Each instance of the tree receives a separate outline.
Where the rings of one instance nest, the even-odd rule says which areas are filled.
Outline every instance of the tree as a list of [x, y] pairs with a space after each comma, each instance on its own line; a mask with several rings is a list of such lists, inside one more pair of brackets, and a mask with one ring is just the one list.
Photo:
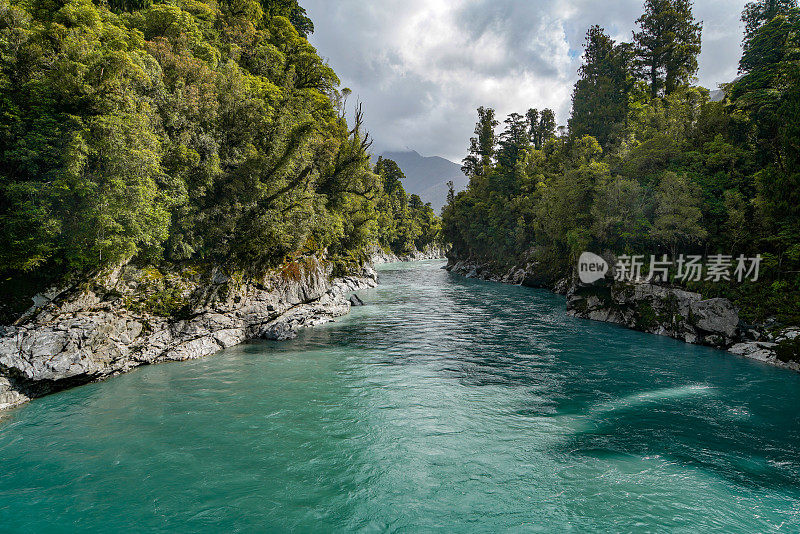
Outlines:
[[[526, 118], [528, 122], [529, 130], [529, 137], [533, 143], [536, 132], [536, 128], [538, 128], [539, 122], [540, 113], [538, 109], [533, 108], [526, 111]], [[538, 147], [535, 148], [539, 149]]]
[[463, 159], [461, 169], [464, 174], [469, 177], [474, 177], [480, 175], [482, 167], [481, 162], [480, 153], [478, 145], [478, 139], [473, 136], [470, 140], [470, 147], [468, 151], [468, 155]]
[[[0, 70], [6, 79], [0, 100], [0, 245], [0, 272], [29, 271], [48, 265], [54, 273], [91, 271], [137, 254], [158, 251], [166, 237], [172, 201], [181, 196], [175, 182], [164, 176], [162, 164], [163, 152], [151, 107], [142, 99], [141, 86], [157, 80], [153, 59], [143, 60], [137, 51], [124, 50], [127, 45], [134, 47], [136, 41], [111, 43], [99, 30], [103, 11], [91, 4], [74, 2], [46, 15], [60, 22], [53, 27], [33, 23], [13, 7], [9, 12], [1, 7]], [[60, 35], [61, 22], [71, 26], [68, 34]], [[131, 81], [138, 75], [140, 87]]]
[[509, 169], [513, 169], [519, 158], [522, 152], [529, 148], [530, 144], [528, 131], [529, 125], [525, 117], [517, 113], [513, 113], [504, 121], [506, 128], [500, 136], [498, 155], [498, 163], [503, 166]]
[[648, 197], [643, 187], [636, 181], [619, 177], [599, 186], [592, 209], [592, 217], [593, 221], [592, 232], [602, 245], [617, 250], [625, 251], [643, 240], [643, 236], [647, 236], [650, 224], [647, 218], [648, 204]]
[[752, 35], [740, 62], [741, 78], [730, 87], [732, 105], [751, 119], [763, 160], [762, 168], [755, 174], [759, 189], [759, 203], [763, 218], [769, 224], [772, 234], [771, 239], [781, 251], [800, 240], [800, 128], [795, 120], [786, 120], [800, 113], [800, 75], [796, 66], [800, 60], [800, 9], [793, 8], [784, 13], [780, 13], [757, 29]]
[[[377, 222], [375, 208], [382, 184], [369, 163], [369, 137], [362, 129], [362, 112], [357, 108], [355, 123], [349, 127], [336, 100], [338, 79], [303, 36], [313, 29], [295, 0], [226, 0], [218, 2], [151, 2], [147, 0], [33, 0], [14, 6], [0, 0], [0, 275], [4, 281], [34, 278], [43, 272], [54, 280], [82, 276], [120, 261], [207, 261], [253, 272], [276, 266], [293, 254], [327, 251], [328, 257], [349, 256], [372, 240]], [[399, 187], [396, 168], [385, 177], [389, 188]]]
[[680, 85], [687, 84], [696, 73], [698, 68], [697, 57], [700, 53], [702, 24], [694, 21], [691, 0], [645, 0], [645, 12], [637, 21], [641, 31], [634, 33], [638, 65], [644, 78], [649, 80], [652, 99], [663, 93], [670, 94]]
[[152, 5], [152, 0], [109, 0], [108, 3], [110, 9], [116, 12], [129, 11], [133, 11], [147, 8]]
[[779, 15], [785, 15], [793, 8], [797, 8], [797, 0], [760, 0], [749, 2], [744, 9], [741, 18], [745, 25], [745, 31], [742, 45], [745, 52], [747, 52], [751, 40], [762, 26], [770, 21]]
[[743, 196], [738, 190], [726, 190], [724, 193], [724, 204], [727, 217], [724, 226], [724, 230], [727, 235], [729, 247], [731, 251], [739, 250], [742, 245], [747, 241], [749, 223], [747, 215], [747, 207]]
[[479, 154], [481, 158], [481, 165], [486, 166], [491, 165], [495, 154], [497, 139], [495, 130], [499, 123], [495, 118], [495, 110], [491, 108], [486, 108], [480, 107], [478, 110], [479, 120], [476, 126], [475, 133], [477, 136]]
[[390, 159], [385, 159], [380, 156], [376, 164], [374, 172], [382, 177], [383, 189], [387, 194], [391, 195], [402, 189], [402, 181], [406, 179], [406, 177], [396, 162]]
[[[639, 255], [656, 245], [676, 255], [683, 246], [688, 253], [762, 254], [764, 259], [758, 282], [691, 288], [733, 300], [747, 321], [761, 321], [772, 315], [785, 324], [800, 324], [800, 126], [794, 118], [800, 116], [800, 9], [780, 0], [749, 4], [743, 19], [750, 24], [740, 64], [741, 78], [727, 86], [724, 102], [710, 102], [708, 89], [687, 84], [696, 67], [700, 27], [691, 17], [691, 3], [674, 0], [651, 0], [640, 22], [636, 67], [653, 67], [646, 72], [650, 91], [641, 91], [635, 83], [627, 99], [614, 97], [625, 93], [625, 53], [632, 56], [630, 45], [616, 45], [598, 26], [588, 31], [585, 59], [575, 91], [569, 136], [543, 141], [553, 131], [536, 108], [525, 113], [534, 149], [510, 168], [520, 115], [508, 118], [495, 163], [482, 169], [486, 179], [472, 180], [467, 190], [453, 195], [442, 214], [443, 236], [454, 245], [451, 257], [479, 262], [500, 276], [513, 266], [536, 267], [536, 274], [548, 285], [573, 273], [575, 255], [589, 247]], [[594, 132], [606, 143], [605, 148], [586, 132]]]
[[535, 109], [529, 109], [526, 115], [529, 124], [529, 135], [531, 142], [537, 150], [541, 150], [547, 140], [555, 137], [556, 126], [555, 113], [550, 109], [545, 109], [540, 112]]
[[609, 170], [606, 164], [595, 161], [591, 161], [585, 164], [572, 168], [566, 172], [555, 176], [545, 186], [541, 192], [542, 196], [535, 209], [537, 236], [539, 242], [560, 251], [558, 262], [570, 262], [581, 250], [585, 250], [590, 241], [591, 211], [597, 186], [609, 179]]
[[584, 49], [584, 62], [579, 71], [580, 77], [575, 86], [573, 93], [573, 106], [569, 124], [570, 135], [577, 137], [588, 135], [595, 137], [603, 147], [608, 147], [612, 138], [619, 136], [627, 118], [629, 94], [632, 89], [632, 78], [630, 74], [630, 45], [615, 45], [614, 41], [598, 26], [592, 26], [587, 33]]
[[455, 199], [454, 181], [450, 180], [446, 183], [446, 184], [448, 188], [447, 199], [447, 205], [452, 205]]
[[483, 174], [483, 169], [491, 165], [495, 156], [497, 140], [495, 129], [499, 124], [495, 117], [495, 110], [491, 108], [478, 107], [478, 120], [474, 132], [476, 137], [470, 139], [470, 146], [469, 155], [464, 159], [462, 170], [469, 176], [479, 176]]
[[418, 250], [422, 250], [439, 239], [442, 224], [429, 203], [424, 203], [418, 195], [414, 194], [408, 196], [401, 183], [405, 176], [394, 160], [379, 158], [374, 171], [381, 176], [384, 186], [377, 203], [377, 238], [380, 245], [393, 251], [398, 254], [406, 254]]
[[707, 237], [707, 231], [701, 226], [702, 212], [700, 208], [701, 200], [697, 187], [687, 180], [686, 176], [671, 172], [666, 172], [662, 176], [655, 195], [655, 215], [651, 235], [657, 242], [669, 248], [672, 256], [676, 257], [678, 246], [685, 245], [697, 244]]
[[280, 16], [287, 18], [302, 37], [307, 38], [309, 35], [314, 33], [314, 24], [308, 17], [305, 9], [300, 6], [297, 0], [261, 0], [264, 12], [271, 17]]

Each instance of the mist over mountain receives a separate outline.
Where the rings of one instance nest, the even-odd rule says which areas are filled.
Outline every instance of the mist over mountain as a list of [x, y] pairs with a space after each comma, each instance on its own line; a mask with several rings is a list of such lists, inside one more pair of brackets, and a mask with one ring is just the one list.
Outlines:
[[439, 156], [426, 157], [413, 150], [407, 151], [388, 151], [381, 154], [383, 158], [390, 159], [396, 162], [407, 178], [403, 184], [406, 191], [410, 194], [417, 194], [426, 202], [430, 202], [437, 214], [446, 203], [448, 190], [447, 181], [453, 181], [456, 192], [465, 189], [469, 180], [462, 172], [460, 165]]

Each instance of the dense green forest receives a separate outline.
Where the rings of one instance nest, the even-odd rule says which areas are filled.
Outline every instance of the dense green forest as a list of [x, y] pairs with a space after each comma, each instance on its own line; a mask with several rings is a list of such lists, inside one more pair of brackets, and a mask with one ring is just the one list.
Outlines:
[[264, 271], [300, 254], [323, 254], [341, 268], [355, 264], [376, 242], [402, 253], [438, 239], [439, 221], [417, 196], [408, 199], [399, 182], [403, 174], [386, 160], [373, 169], [369, 159], [370, 141], [362, 125], [361, 105], [351, 106], [351, 126], [345, 119], [349, 92], [305, 38], [315, 27], [295, 0], [0, 0], [0, 291], [4, 305], [27, 306], [31, 291], [65, 278], [77, 278], [129, 259], [150, 264], [201, 262], [252, 272]]
[[452, 196], [443, 213], [443, 231], [458, 257], [493, 263], [499, 268], [534, 261], [553, 280], [568, 275], [582, 250], [646, 254], [674, 253], [763, 255], [760, 278], [756, 283], [694, 283], [691, 287], [707, 296], [729, 296], [740, 306], [747, 321], [762, 321], [774, 315], [784, 323], [800, 324], [800, 62], [800, 12], [794, 0], [763, 0], [748, 4], [742, 16], [746, 27], [739, 77], [723, 87], [725, 97], [712, 102], [708, 90], [691, 84], [698, 67], [701, 26], [694, 18], [690, 0], [647, 0], [632, 43], [616, 43], [597, 25], [588, 30], [568, 127], [557, 134], [551, 111], [510, 115], [498, 137], [494, 110], [482, 108], [464, 168], [471, 178], [468, 190]]
[[417, 250], [422, 251], [441, 240], [441, 222], [430, 203], [424, 203], [417, 194], [408, 195], [402, 185], [405, 175], [394, 160], [379, 157], [374, 170], [382, 179], [382, 193], [378, 202], [378, 243], [384, 249], [402, 254]]

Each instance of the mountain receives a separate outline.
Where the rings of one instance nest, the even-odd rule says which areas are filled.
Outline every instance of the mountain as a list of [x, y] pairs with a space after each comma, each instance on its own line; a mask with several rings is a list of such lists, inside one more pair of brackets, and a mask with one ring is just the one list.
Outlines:
[[430, 202], [437, 214], [446, 203], [448, 190], [447, 182], [453, 180], [456, 192], [465, 189], [468, 183], [468, 179], [461, 171], [460, 165], [438, 156], [424, 157], [414, 150], [398, 152], [385, 152], [380, 155], [384, 158], [394, 160], [399, 166], [407, 178], [403, 185], [408, 194], [417, 194], [426, 202]]

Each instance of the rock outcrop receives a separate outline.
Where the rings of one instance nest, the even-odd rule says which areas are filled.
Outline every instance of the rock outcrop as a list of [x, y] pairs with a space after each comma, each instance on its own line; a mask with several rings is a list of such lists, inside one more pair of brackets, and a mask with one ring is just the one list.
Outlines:
[[448, 264], [445, 268], [449, 271], [466, 277], [538, 288], [547, 288], [561, 294], [567, 292], [563, 281], [554, 281], [551, 277], [544, 275], [538, 263], [530, 261], [523, 266], [513, 266], [509, 268], [500, 268], [490, 263], [482, 263], [471, 260], [460, 260], [450, 257]]
[[127, 265], [80, 287], [53, 291], [34, 299], [35, 305], [12, 326], [0, 327], [0, 409], [16, 406], [32, 398], [65, 388], [106, 378], [129, 370], [139, 365], [199, 358], [250, 339], [287, 339], [295, 336], [298, 329], [327, 322], [348, 312], [350, 308], [349, 296], [353, 291], [377, 285], [377, 276], [372, 268], [366, 266], [360, 276], [331, 279], [330, 267], [313, 258], [295, 262], [258, 280], [245, 280], [218, 270], [201, 276], [188, 269], [180, 273], [162, 273], [154, 269], [140, 269]]
[[614, 323], [645, 332], [672, 337], [690, 343], [701, 344], [729, 351], [734, 354], [778, 366], [800, 371], [800, 364], [793, 343], [796, 338], [800, 338], [800, 330], [794, 328], [772, 329], [746, 324], [740, 319], [738, 310], [728, 299], [722, 298], [703, 299], [699, 293], [686, 291], [682, 289], [643, 282], [616, 282], [604, 281], [595, 285], [584, 285], [574, 281], [567, 292], [567, 313], [572, 316]]
[[738, 310], [726, 299], [719, 298], [703, 300], [700, 294], [669, 287], [664, 287], [647, 283], [603, 283], [598, 285], [573, 285], [567, 293], [567, 313], [573, 316], [619, 324], [649, 333], [669, 336], [689, 342], [725, 348], [741, 338]]
[[371, 262], [376, 265], [380, 264], [411, 261], [418, 261], [436, 259], [442, 259], [446, 257], [446, 249], [437, 245], [430, 245], [422, 251], [415, 250], [407, 254], [397, 255], [391, 252], [378, 247], [371, 251]]

